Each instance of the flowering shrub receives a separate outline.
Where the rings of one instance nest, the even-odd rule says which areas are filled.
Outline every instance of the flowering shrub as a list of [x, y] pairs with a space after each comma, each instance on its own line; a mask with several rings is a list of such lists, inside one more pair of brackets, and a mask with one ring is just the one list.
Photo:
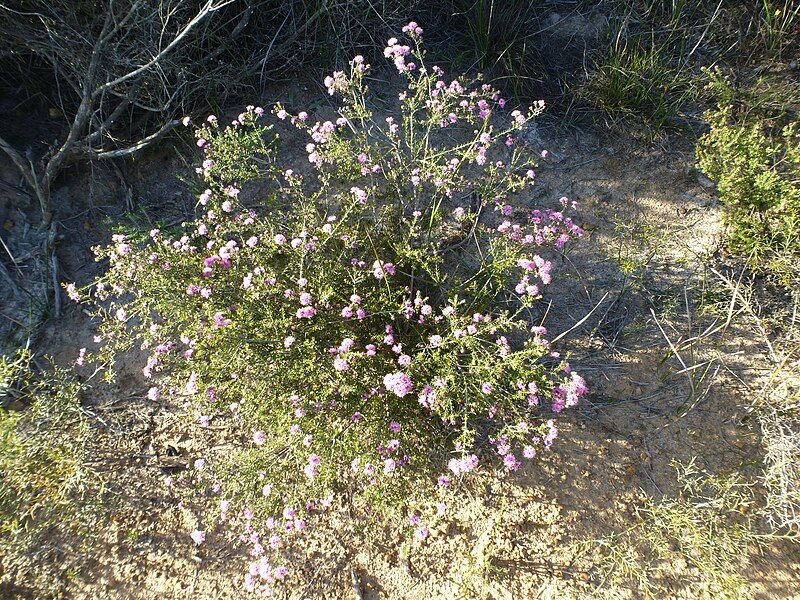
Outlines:
[[[536, 178], [531, 153], [519, 140], [520, 131], [543, 107], [503, 113], [504, 101], [491, 86], [444, 78], [441, 68], [426, 66], [419, 27], [413, 23], [404, 28], [410, 46], [390, 38], [384, 54], [408, 83], [399, 95], [399, 112], [379, 120], [369, 107], [365, 76], [371, 68], [360, 55], [324, 81], [330, 93], [343, 97], [338, 119], [312, 123], [307, 113], [291, 114], [279, 104], [272, 111], [280, 126], [308, 133], [306, 167], [257, 140], [268, 134], [261, 108], [250, 107], [226, 128], [212, 117], [195, 134], [206, 157], [198, 171], [206, 188], [199, 198], [197, 220], [175, 231], [153, 230], [148, 235], [118, 234], [98, 255], [109, 260], [108, 272], [89, 292], [101, 317], [99, 358], [106, 361], [135, 344], [150, 352], [142, 371], [152, 382], [148, 397], [181, 399], [200, 426], [218, 425], [234, 436], [236, 452], [197, 460], [195, 474], [219, 496], [218, 520], [249, 545], [253, 561], [244, 579], [248, 590], [268, 591], [289, 573], [284, 552], [320, 510], [347, 501], [351, 509], [368, 509], [373, 517], [404, 512], [420, 540], [427, 536], [427, 520], [442, 512], [434, 490], [452, 487], [481, 466], [514, 471], [557, 437], [553, 414], [576, 404], [586, 389], [584, 382], [548, 344], [544, 327], [532, 326], [523, 318], [552, 278], [552, 264], [545, 256], [582, 232], [564, 212], [577, 207], [562, 198], [563, 210], [525, 210], [514, 205]], [[212, 523], [191, 533], [194, 543], [203, 544]], [[249, 205], [240, 191], [248, 181], [255, 188]]]

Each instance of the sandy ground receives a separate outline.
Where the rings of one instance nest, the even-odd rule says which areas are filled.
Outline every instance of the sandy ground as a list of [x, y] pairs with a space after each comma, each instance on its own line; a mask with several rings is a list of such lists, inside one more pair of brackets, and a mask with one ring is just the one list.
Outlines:
[[[675, 343], [701, 332], [714, 317], [697, 312], [698, 295], [709, 274], [704, 264], [718, 254], [723, 224], [713, 188], [705, 187], [693, 172], [691, 147], [649, 150], [623, 140], [607, 140], [585, 132], [571, 136], [542, 124], [529, 138], [551, 154], [540, 166], [530, 206], [553, 206], [563, 194], [582, 203], [581, 222], [587, 233], [556, 266], [561, 275], [546, 294], [541, 313], [552, 302], [546, 323], [554, 334], [566, 331], [594, 309], [589, 319], [558, 342], [559, 350], [572, 352], [574, 368], [585, 376], [592, 390], [586, 403], [566, 416], [554, 451], [510, 477], [478, 483], [426, 542], [413, 544], [406, 560], [396, 538], [363, 546], [335, 516], [310, 539], [295, 563], [298, 573], [286, 590], [286, 598], [354, 598], [352, 570], [365, 599], [495, 598], [500, 599], [613, 597], [639, 598], [632, 586], [598, 590], [600, 581], [590, 555], [581, 557], [573, 544], [621, 531], [635, 522], [634, 509], [646, 494], [655, 498], [678, 492], [672, 461], [686, 462], [695, 457], [700, 467], [719, 474], [758, 457], [758, 435], [740, 422], [747, 408], [745, 382], [759, 378], [763, 347], [737, 324], [684, 352], [683, 359], [693, 364], [714, 360], [698, 401], [658, 325]], [[113, 389], [93, 388], [86, 400], [105, 419], [105, 449], [117, 486], [127, 497], [105, 535], [104, 548], [87, 571], [66, 583], [65, 597], [153, 599], [236, 598], [244, 596], [235, 577], [242, 554], [235, 548], [208, 543], [197, 550], [188, 537], [194, 515], [162, 486], [168, 446], [179, 464], [189, 464], [201, 452], [202, 438], [184, 424], [178, 408], [145, 400], [146, 383], [135, 375], [136, 357], [129, 357], [130, 370]], [[109, 235], [101, 216], [120, 217], [127, 186], [134, 205], [179, 214], [190, 209], [194, 201], [173, 173], [186, 168], [167, 154], [155, 154], [130, 164], [123, 178], [104, 172], [90, 185], [90, 174], [70, 174], [55, 194], [61, 215], [57, 250], [61, 280], [85, 282], [98, 272], [89, 249]], [[744, 598], [800, 598], [800, 551], [785, 543], [753, 554]], [[36, 346], [65, 364], [73, 361], [80, 347], [91, 346], [92, 326], [78, 307], [65, 305], [61, 318], [46, 321]], [[0, 187], [0, 202], [7, 227], [1, 233], [15, 253], [24, 251], [23, 229], [33, 230], [33, 209], [12, 209], [17, 197]], [[672, 564], [667, 583], [671, 598], [714, 597], [692, 585], [698, 575], [692, 564]], [[19, 307], [4, 296], [3, 314], [18, 320]], [[0, 176], [15, 181], [10, 165], [0, 161]]]

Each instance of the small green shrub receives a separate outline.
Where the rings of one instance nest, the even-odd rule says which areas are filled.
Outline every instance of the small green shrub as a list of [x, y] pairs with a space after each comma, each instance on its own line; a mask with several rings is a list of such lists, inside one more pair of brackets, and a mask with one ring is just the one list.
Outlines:
[[99, 480], [90, 467], [89, 423], [80, 406], [81, 386], [67, 370], [55, 368], [45, 373], [35, 374], [32, 370], [31, 353], [24, 351], [11, 358], [0, 358], [0, 398], [12, 403], [15, 409], [0, 408], [0, 554], [3, 564], [2, 583], [53, 594], [62, 584], [64, 573], [80, 564], [91, 540], [97, 533], [98, 506], [102, 499]]
[[729, 245], [733, 250], [751, 258], [752, 265], [775, 273], [789, 285], [795, 285], [800, 281], [797, 260], [800, 255], [800, 135], [797, 121], [784, 119], [772, 120], [762, 116], [758, 111], [749, 112], [733, 104], [734, 93], [725, 88], [718, 75], [714, 75], [717, 88], [727, 91], [717, 96], [724, 100], [717, 109], [707, 113], [711, 128], [697, 143], [698, 167], [718, 184], [720, 200], [724, 203]]

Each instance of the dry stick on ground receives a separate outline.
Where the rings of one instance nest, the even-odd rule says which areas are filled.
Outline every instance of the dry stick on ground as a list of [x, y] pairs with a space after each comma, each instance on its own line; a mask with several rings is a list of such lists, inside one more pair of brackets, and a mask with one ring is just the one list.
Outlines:
[[350, 567], [351, 582], [354, 593], [356, 600], [363, 600], [363, 596], [362, 591], [360, 579], [354, 567]]

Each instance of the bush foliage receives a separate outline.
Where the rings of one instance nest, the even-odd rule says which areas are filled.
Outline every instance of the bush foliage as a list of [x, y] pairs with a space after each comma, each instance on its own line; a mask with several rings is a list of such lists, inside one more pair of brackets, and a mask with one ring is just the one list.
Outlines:
[[[309, 136], [305, 164], [276, 149], [264, 109], [251, 106], [226, 128], [212, 115], [195, 132], [205, 157], [197, 170], [206, 189], [198, 198], [198, 219], [175, 230], [120, 233], [98, 256], [109, 260], [109, 272], [89, 290], [102, 322], [100, 359], [110, 362], [136, 342], [150, 352], [143, 374], [154, 381], [149, 396], [181, 399], [201, 426], [215, 422], [234, 432], [237, 450], [221, 460], [201, 459], [197, 468], [219, 494], [221, 517], [244, 528], [257, 560], [248, 575], [247, 588], [268, 587], [287, 574], [279, 552], [318, 511], [345, 498], [379, 522], [381, 514], [407, 511], [419, 537], [425, 537], [436, 488], [448, 488], [477, 468], [514, 470], [552, 444], [558, 432], [552, 415], [577, 403], [587, 387], [562, 356], [550, 350], [543, 327], [533, 326], [524, 317], [551, 279], [552, 264], [547, 257], [581, 232], [566, 214], [571, 205], [565, 197], [559, 210], [528, 210], [518, 205], [535, 178], [532, 152], [520, 142], [519, 133], [542, 108], [504, 113], [504, 99], [488, 85], [444, 78], [443, 70], [425, 63], [420, 28], [413, 22], [404, 28], [407, 44], [390, 38], [384, 53], [405, 80], [396, 114], [379, 118], [371, 111], [365, 78], [371, 67], [360, 56], [324, 81], [330, 93], [342, 97], [338, 119], [311, 123], [306, 112], [291, 115], [279, 104], [272, 109], [280, 128], [296, 128]], [[192, 536], [201, 544], [206, 532], [198, 529]]]
[[719, 73], [715, 73], [713, 83], [720, 104], [707, 115], [711, 128], [699, 141], [697, 148], [698, 165], [709, 177], [717, 182], [721, 201], [726, 207], [726, 220], [729, 232], [728, 241], [732, 249], [752, 258], [753, 264], [777, 274], [789, 285], [800, 284], [800, 274], [796, 266], [800, 253], [800, 135], [797, 121], [791, 118], [775, 120], [766, 118], [758, 112], [748, 112], [734, 104], [735, 92]]

